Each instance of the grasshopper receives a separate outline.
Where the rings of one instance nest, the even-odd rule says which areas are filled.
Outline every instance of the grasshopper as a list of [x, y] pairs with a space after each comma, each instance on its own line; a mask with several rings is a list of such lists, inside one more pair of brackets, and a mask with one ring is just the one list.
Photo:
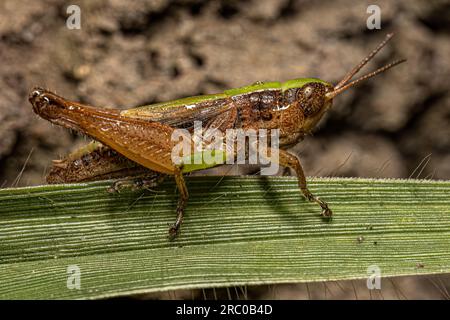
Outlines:
[[255, 129], [278, 129], [280, 138], [278, 164], [295, 170], [300, 191], [307, 200], [316, 203], [320, 206], [324, 217], [331, 217], [332, 213], [327, 203], [311, 193], [307, 187], [304, 171], [298, 158], [286, 150], [312, 132], [325, 113], [331, 108], [333, 100], [336, 96], [357, 84], [389, 69], [405, 61], [401, 58], [355, 80], [350, 81], [386, 44], [394, 34], [388, 34], [383, 41], [336, 85], [316, 78], [301, 78], [282, 82], [259, 82], [249, 86], [227, 90], [222, 93], [191, 97], [124, 110], [94, 107], [67, 100], [47, 90], [37, 87], [30, 92], [29, 99], [35, 113], [54, 124], [62, 126], [93, 138], [93, 142], [62, 159], [53, 161], [53, 166], [47, 177], [47, 183], [61, 183], [120, 178], [114, 182], [109, 191], [114, 192], [126, 187], [137, 188], [148, 188], [155, 187], [168, 175], [174, 176], [179, 193], [175, 222], [169, 227], [169, 236], [172, 240], [179, 231], [188, 197], [188, 191], [182, 174], [195, 170], [188, 166], [176, 164], [172, 161], [171, 152], [174, 146], [171, 136], [176, 128], [192, 128], [194, 121], [202, 121], [209, 128], [213, 128], [223, 131], [232, 128]]

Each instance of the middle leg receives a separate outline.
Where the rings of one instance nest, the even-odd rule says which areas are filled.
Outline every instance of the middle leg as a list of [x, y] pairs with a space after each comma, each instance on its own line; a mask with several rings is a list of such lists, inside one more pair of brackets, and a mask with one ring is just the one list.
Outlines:
[[187, 188], [180, 168], [177, 167], [174, 175], [178, 190], [180, 194], [178, 202], [176, 211], [177, 215], [175, 222], [169, 229], [169, 237], [172, 241], [177, 235], [183, 219], [184, 210], [186, 206], [187, 202], [189, 196]]

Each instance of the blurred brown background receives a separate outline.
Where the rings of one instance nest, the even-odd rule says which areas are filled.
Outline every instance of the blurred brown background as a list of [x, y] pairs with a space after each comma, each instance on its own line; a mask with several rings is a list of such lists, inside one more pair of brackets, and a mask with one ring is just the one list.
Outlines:
[[[52, 160], [85, 143], [82, 139], [35, 116], [27, 99], [28, 92], [35, 85], [46, 87], [66, 97], [94, 105], [124, 108], [188, 96], [216, 92], [261, 81], [282, 81], [299, 77], [318, 77], [335, 83], [378, 44], [388, 32], [396, 32], [395, 38], [364, 71], [368, 72], [396, 58], [408, 58], [407, 62], [338, 97], [331, 111], [315, 133], [293, 149], [302, 157], [306, 175], [450, 179], [450, 95], [448, 89], [450, 82], [450, 1], [328, 1], [260, 0], [244, 1], [168, 0], [140, 1], [136, 0], [64, 1], [53, 0], [29, 1], [1, 0], [0, 7], [0, 182], [2, 186], [41, 184]], [[67, 7], [76, 3], [81, 9], [81, 30], [70, 30], [66, 27]], [[365, 23], [369, 15], [366, 11], [369, 4], [377, 4], [381, 9], [381, 30], [368, 30]]]

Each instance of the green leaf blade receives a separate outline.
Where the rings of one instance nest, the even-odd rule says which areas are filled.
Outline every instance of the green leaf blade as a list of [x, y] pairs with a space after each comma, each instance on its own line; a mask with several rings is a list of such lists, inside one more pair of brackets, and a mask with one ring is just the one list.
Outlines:
[[[169, 181], [153, 192], [127, 192], [112, 194], [106, 193], [107, 181], [86, 184], [58, 185], [0, 190], [0, 297], [5, 299], [24, 298], [96, 298], [173, 289], [275, 283], [322, 281], [367, 278], [367, 267], [377, 265], [384, 276], [442, 273], [450, 271], [450, 181], [343, 179], [310, 179], [309, 186], [312, 192], [328, 202], [334, 213], [332, 221], [321, 218], [319, 208], [301, 197], [295, 178], [279, 177], [193, 177], [188, 179], [188, 187], [191, 195], [180, 236], [171, 243], [167, 238], [168, 224], [174, 221], [177, 198], [174, 184]], [[81, 290], [67, 288], [68, 265], [78, 265], [81, 271]]]

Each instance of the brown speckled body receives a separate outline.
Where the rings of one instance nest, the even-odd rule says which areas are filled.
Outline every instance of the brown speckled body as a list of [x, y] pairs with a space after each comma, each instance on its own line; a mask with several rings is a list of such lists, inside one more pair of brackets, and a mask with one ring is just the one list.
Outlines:
[[[328, 87], [320, 83], [311, 83], [304, 88], [295, 88], [284, 91], [278, 89], [266, 90], [238, 95], [228, 98], [228, 103], [231, 107], [230, 110], [218, 116], [211, 120], [212, 125], [208, 123], [207, 127], [214, 127], [224, 130], [229, 128], [256, 129], [280, 129], [280, 148], [286, 148], [302, 140], [305, 135], [309, 134], [326, 111], [331, 105], [331, 101], [325, 103], [324, 94], [331, 91], [332, 87]], [[302, 92], [307, 87], [314, 88], [313, 92], [307, 99]]]
[[[285, 90], [275, 89], [256, 91], [203, 102], [191, 113], [186, 111], [188, 106], [177, 109], [176, 113], [167, 115], [164, 111], [146, 112], [146, 118], [127, 117], [117, 110], [105, 108], [95, 108], [68, 101], [50, 92], [45, 92], [45, 97], [39, 96], [33, 98], [35, 112], [54, 123], [64, 126], [90, 136], [121, 155], [146, 168], [166, 174], [173, 174], [177, 170], [171, 160], [171, 151], [176, 143], [170, 139], [175, 128], [192, 128], [194, 121], [204, 120], [204, 128], [216, 128], [223, 131], [227, 129], [280, 129], [280, 148], [286, 148], [299, 141], [312, 130], [325, 112], [331, 105], [331, 101], [324, 102], [324, 94], [333, 88], [320, 83], [310, 83], [304, 87]], [[74, 170], [72, 176], [79, 175], [79, 181], [88, 179], [96, 170], [82, 170], [75, 165], [80, 161], [76, 161], [66, 168]], [[110, 167], [118, 171], [121, 166], [105, 157], [102, 164], [105, 168]], [[51, 175], [59, 170], [51, 170], [48, 182], [60, 181], [62, 180]], [[311, 90], [308, 95], [304, 94], [306, 89]], [[97, 178], [104, 177], [98, 173]], [[71, 179], [64, 182], [74, 181]], [[49, 101], [38, 101], [44, 99]], [[63, 176], [60, 172], [59, 177]]]
[[[172, 109], [161, 108], [145, 112], [145, 116], [140, 116], [137, 111], [131, 117], [117, 110], [105, 108], [96, 108], [69, 101], [51, 92], [38, 88], [32, 91], [29, 98], [35, 112], [42, 117], [56, 124], [75, 130], [102, 143], [98, 146], [85, 152], [78, 152], [55, 162], [47, 178], [48, 183], [86, 181], [95, 179], [116, 178], [126, 175], [125, 181], [118, 180], [110, 190], [116, 191], [125, 186], [142, 186], [153, 187], [163, 179], [166, 174], [174, 175], [180, 194], [177, 210], [177, 219], [169, 231], [171, 239], [176, 235], [182, 220], [185, 205], [188, 198], [188, 192], [182, 176], [182, 168], [172, 163], [171, 154], [176, 142], [171, 140], [174, 130], [178, 128], [192, 128], [195, 121], [202, 120], [204, 128], [216, 128], [224, 132], [228, 129], [280, 129], [280, 149], [278, 161], [280, 165], [290, 167], [297, 173], [300, 189], [308, 200], [317, 202], [322, 208], [324, 216], [330, 216], [331, 212], [323, 201], [312, 195], [306, 187], [306, 180], [298, 158], [283, 150], [301, 139], [312, 130], [322, 116], [331, 105], [332, 100], [325, 100], [325, 94], [332, 91], [333, 87], [317, 82], [313, 82], [299, 88], [281, 89], [269, 89], [243, 93], [201, 102], [195, 105], [185, 104]], [[130, 183], [126, 182], [133, 177], [145, 177]]]

